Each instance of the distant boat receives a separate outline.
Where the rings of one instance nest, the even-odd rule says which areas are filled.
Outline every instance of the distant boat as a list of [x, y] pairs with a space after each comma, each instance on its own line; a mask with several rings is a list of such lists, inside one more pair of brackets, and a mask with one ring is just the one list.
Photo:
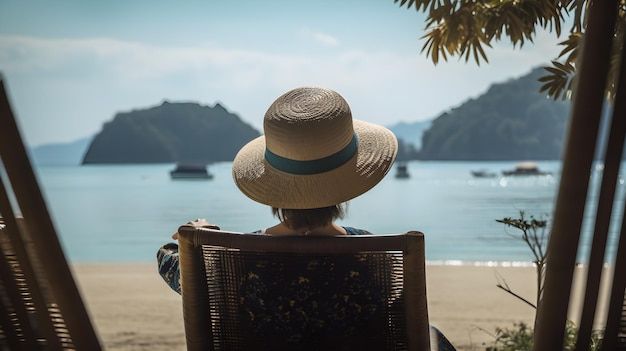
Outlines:
[[492, 178], [497, 176], [498, 175], [494, 172], [491, 172], [487, 170], [483, 169], [479, 170], [472, 170], [471, 173], [474, 177], [481, 178]]
[[406, 163], [402, 162], [397, 165], [396, 168], [397, 169], [396, 178], [409, 178], [410, 176], [408, 172], [407, 165]]
[[516, 165], [515, 169], [511, 170], [505, 170], [501, 173], [506, 176], [519, 176], [550, 175], [552, 172], [543, 171], [539, 170], [537, 164], [533, 162], [523, 162]]
[[174, 170], [170, 171], [171, 179], [212, 179], [213, 175], [207, 171], [207, 166], [204, 164], [193, 164], [179, 163]]

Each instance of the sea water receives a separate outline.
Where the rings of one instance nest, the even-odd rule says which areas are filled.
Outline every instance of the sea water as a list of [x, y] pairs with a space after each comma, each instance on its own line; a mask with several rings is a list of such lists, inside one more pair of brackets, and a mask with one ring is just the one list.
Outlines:
[[[268, 227], [276, 223], [269, 207], [253, 202], [240, 193], [232, 180], [230, 163], [211, 164], [209, 170], [215, 177], [210, 180], [171, 180], [169, 173], [174, 164], [137, 165], [37, 166], [36, 172], [56, 228], [68, 259], [72, 262], [154, 262], [158, 247], [167, 242], [179, 226], [197, 218], [205, 218], [224, 229], [246, 232]], [[507, 217], [517, 218], [522, 210], [526, 216], [550, 221], [558, 186], [561, 162], [538, 162], [539, 168], [553, 173], [547, 176], [502, 177], [500, 171], [515, 168], [515, 162], [413, 162], [408, 163], [409, 179], [395, 179], [395, 168], [373, 189], [348, 203], [348, 215], [340, 224], [366, 229], [374, 233], [393, 233], [417, 230], [425, 233], [427, 262], [446, 264], [486, 264], [519, 265], [530, 264], [533, 258], [529, 249], [519, 237], [520, 231], [495, 221]], [[470, 170], [485, 169], [498, 174], [492, 178], [474, 178]], [[624, 180], [620, 177], [616, 213], [621, 213], [623, 204]], [[588, 202], [597, 201], [597, 191], [591, 189]], [[592, 175], [593, 181], [602, 170], [597, 166]], [[585, 232], [591, 231], [589, 220], [584, 220]], [[588, 251], [588, 243], [582, 238], [583, 253]], [[616, 233], [618, 226], [614, 222], [610, 232]], [[592, 218], [591, 213], [586, 213], [584, 218]]]

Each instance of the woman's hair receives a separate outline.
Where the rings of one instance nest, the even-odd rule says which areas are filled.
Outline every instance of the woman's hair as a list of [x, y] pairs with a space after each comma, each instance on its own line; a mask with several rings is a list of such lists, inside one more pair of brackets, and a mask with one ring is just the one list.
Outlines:
[[327, 207], [310, 209], [281, 209], [272, 207], [272, 212], [274, 216], [278, 217], [280, 221], [284, 223], [291, 229], [301, 229], [305, 228], [310, 230], [329, 224], [335, 220], [344, 218], [346, 204], [339, 204]]

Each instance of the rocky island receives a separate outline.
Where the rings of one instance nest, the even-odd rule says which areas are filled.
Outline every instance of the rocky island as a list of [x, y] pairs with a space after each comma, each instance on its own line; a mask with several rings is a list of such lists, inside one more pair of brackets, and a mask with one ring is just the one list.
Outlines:
[[235, 114], [228, 112], [220, 103], [212, 107], [189, 102], [179, 103], [164, 102], [160, 105], [151, 108], [118, 113], [112, 121], [105, 123], [102, 129], [92, 140], [82, 160], [82, 164], [130, 164], [153, 163], [210, 163], [222, 161], [231, 161], [242, 146], [260, 135], [256, 129], [244, 122]]

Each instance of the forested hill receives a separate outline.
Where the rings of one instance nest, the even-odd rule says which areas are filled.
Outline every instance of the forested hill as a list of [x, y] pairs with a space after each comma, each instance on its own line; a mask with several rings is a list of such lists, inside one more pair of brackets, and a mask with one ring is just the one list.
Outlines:
[[[448, 160], [560, 160], [568, 115], [569, 101], [556, 101], [546, 98], [544, 93], [538, 93], [540, 85], [537, 79], [545, 74], [543, 68], [536, 68], [523, 77], [492, 85], [486, 93], [476, 99], [470, 100], [432, 120], [421, 138], [421, 150], [416, 150], [418, 136], [412, 137], [407, 125], [398, 125], [398, 130], [406, 131], [408, 135], [399, 134], [401, 147], [398, 159]], [[113, 164], [144, 163], [165, 163], [182, 162], [207, 163], [232, 160], [239, 149], [247, 142], [260, 135], [258, 131], [218, 104], [212, 107], [191, 103], [164, 103], [159, 106], [117, 114], [112, 121], [105, 123], [102, 129], [92, 140], [82, 160], [82, 164], [105, 163]]]
[[476, 99], [467, 101], [460, 106], [434, 119], [431, 126], [423, 135], [419, 158], [423, 160], [556, 160], [560, 159], [567, 124], [569, 101], [556, 101], [546, 98], [545, 93], [538, 93], [541, 84], [537, 79], [546, 74], [542, 68], [536, 68], [527, 75], [501, 84], [495, 84], [483, 95]]
[[106, 163], [110, 164], [187, 162], [192, 163], [208, 163], [220, 161], [231, 161], [244, 144], [260, 135], [258, 131], [217, 103], [214, 107], [204, 106], [194, 103], [165, 103], [156, 107], [117, 114], [112, 121], [105, 123], [102, 130], [95, 136], [83, 158], [82, 164]]

